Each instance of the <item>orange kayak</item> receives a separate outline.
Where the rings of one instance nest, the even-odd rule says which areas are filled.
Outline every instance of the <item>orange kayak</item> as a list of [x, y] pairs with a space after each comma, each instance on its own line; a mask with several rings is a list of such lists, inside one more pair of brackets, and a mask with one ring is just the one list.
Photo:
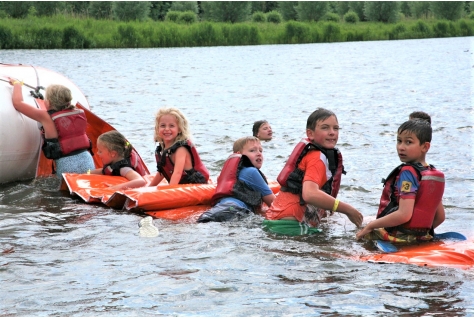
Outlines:
[[465, 269], [470, 268], [474, 266], [474, 239], [464, 241], [451, 243], [445, 243], [441, 241], [437, 242], [424, 243], [419, 245], [402, 247], [398, 252], [386, 254], [380, 254], [362, 257], [359, 259], [373, 263], [396, 263], [411, 264], [420, 266], [437, 267], [451, 267]]

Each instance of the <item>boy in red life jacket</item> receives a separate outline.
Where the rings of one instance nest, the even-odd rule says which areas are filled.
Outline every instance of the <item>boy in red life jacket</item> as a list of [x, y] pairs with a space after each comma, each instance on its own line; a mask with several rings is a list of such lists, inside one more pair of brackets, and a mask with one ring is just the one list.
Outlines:
[[259, 211], [263, 202], [270, 206], [275, 196], [269, 187], [266, 178], [260, 170], [263, 164], [263, 151], [259, 138], [252, 136], [247, 136], [234, 141], [233, 152], [226, 161], [218, 178], [217, 183], [216, 191], [212, 198], [213, 207], [201, 215], [197, 221], [201, 223], [214, 221], [219, 222], [242, 218]]
[[384, 187], [376, 220], [372, 221], [356, 234], [356, 239], [380, 239], [389, 241], [406, 243], [429, 240], [433, 238], [433, 230], [445, 220], [445, 212], [442, 201], [444, 190], [444, 174], [427, 163], [425, 158], [430, 146], [432, 134], [432, 128], [428, 121], [424, 119], [408, 120], [399, 127], [397, 135], [397, 152], [400, 159], [404, 164], [397, 167], [387, 178], [384, 182]]
[[306, 131], [307, 137], [297, 144], [277, 179], [281, 186], [281, 190], [277, 195], [275, 200], [267, 211], [264, 223], [264, 229], [275, 233], [287, 235], [300, 235], [321, 232], [317, 228], [322, 218], [326, 216], [326, 211], [337, 211], [347, 215], [350, 221], [357, 226], [362, 225], [363, 217], [359, 211], [350, 205], [336, 199], [337, 194], [340, 186], [341, 176], [344, 171], [341, 152], [336, 148], [339, 132], [339, 125], [336, 115], [331, 111], [319, 107], [307, 119]]

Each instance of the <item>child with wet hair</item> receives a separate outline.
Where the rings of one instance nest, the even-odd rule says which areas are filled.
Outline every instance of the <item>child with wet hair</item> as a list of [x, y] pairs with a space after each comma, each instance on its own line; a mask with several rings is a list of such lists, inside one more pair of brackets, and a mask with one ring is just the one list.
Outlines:
[[403, 163], [393, 170], [384, 181], [384, 186], [376, 218], [356, 234], [356, 239], [379, 239], [399, 243], [410, 243], [418, 241], [427, 241], [432, 239], [434, 235], [434, 229], [440, 225], [445, 219], [445, 212], [442, 200], [445, 183], [444, 174], [426, 162], [426, 155], [430, 148], [432, 136], [432, 128], [428, 121], [418, 118], [404, 122], [398, 129], [396, 147], [399, 159]]
[[221, 222], [244, 218], [253, 213], [260, 212], [262, 202], [270, 206], [275, 196], [269, 187], [266, 178], [260, 170], [263, 164], [263, 151], [260, 140], [256, 137], [252, 136], [237, 139], [233, 145], [233, 152], [225, 162], [217, 181], [216, 191], [212, 198], [213, 207], [209, 210], [205, 212], [198, 218], [197, 222], [201, 223], [210, 222]]
[[134, 168], [131, 157], [133, 148], [123, 135], [117, 131], [113, 130], [100, 135], [97, 140], [97, 154], [101, 159], [105, 167], [90, 171], [91, 174], [99, 174], [117, 176], [122, 176], [128, 179], [130, 181], [117, 185], [111, 186], [110, 189], [120, 190], [130, 188], [138, 188], [146, 185], [146, 181]]
[[421, 111], [415, 111], [409, 114], [409, 120], [420, 119], [427, 121], [430, 125], [431, 123], [431, 117], [428, 113]]
[[267, 120], [260, 120], [255, 122], [254, 122], [252, 130], [253, 134], [253, 136], [257, 137], [261, 140], [266, 141], [270, 141], [272, 138], [273, 132], [271, 127]]
[[358, 228], [362, 223], [363, 219], [362, 214], [352, 206], [337, 199], [342, 174], [345, 173], [341, 153], [336, 147], [340, 129], [337, 117], [332, 111], [318, 107], [307, 119], [306, 132], [307, 137], [297, 144], [277, 179], [281, 186], [281, 190], [266, 213], [267, 220], [264, 221], [264, 229], [278, 234], [289, 235], [296, 235], [313, 234], [321, 231], [317, 227], [323, 218], [327, 216], [327, 211], [344, 213]]

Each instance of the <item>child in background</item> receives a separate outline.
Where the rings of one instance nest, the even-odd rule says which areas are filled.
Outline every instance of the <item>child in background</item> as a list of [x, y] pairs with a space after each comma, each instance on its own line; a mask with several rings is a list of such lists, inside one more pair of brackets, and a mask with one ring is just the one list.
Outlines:
[[445, 220], [445, 211], [442, 202], [442, 198], [444, 191], [444, 174], [427, 163], [425, 157], [430, 148], [432, 133], [431, 125], [425, 120], [421, 119], [408, 120], [399, 127], [397, 135], [397, 152], [400, 159], [404, 163], [394, 169], [384, 181], [384, 188], [381, 198], [376, 220], [371, 222], [356, 234], [356, 239], [380, 239], [389, 241], [406, 243], [431, 240], [434, 234], [434, 229]]
[[95, 169], [90, 171], [91, 174], [99, 174], [117, 176], [122, 176], [128, 179], [129, 182], [124, 183], [110, 187], [111, 189], [120, 190], [128, 188], [138, 188], [146, 185], [146, 182], [142, 176], [137, 172], [133, 166], [131, 157], [133, 148], [131, 144], [127, 141], [123, 135], [117, 131], [113, 130], [100, 135], [97, 140], [97, 153], [104, 165], [104, 168]]
[[270, 124], [265, 120], [262, 120], [254, 122], [252, 130], [253, 132], [253, 136], [257, 137], [261, 140], [265, 141], [269, 141], [272, 139], [272, 135], [273, 133]]
[[72, 99], [71, 91], [65, 86], [56, 84], [50, 85], [46, 88], [46, 97], [44, 104], [47, 110], [40, 109], [24, 102], [22, 92], [22, 83], [17, 80], [9, 78], [9, 81], [13, 88], [12, 102], [15, 109], [31, 119], [41, 123], [44, 139], [42, 150], [46, 158], [54, 160], [56, 169], [56, 177], [62, 178], [62, 173], [86, 173], [87, 171], [95, 168], [94, 162], [92, 156], [89, 151], [91, 148], [91, 144], [86, 132], [87, 124], [87, 120], [83, 111], [74, 107], [71, 103]]
[[323, 108], [319, 108], [307, 118], [306, 132], [307, 138], [298, 143], [277, 179], [281, 186], [281, 190], [277, 195], [273, 203], [266, 213], [267, 220], [264, 221], [264, 228], [272, 232], [287, 235], [298, 235], [318, 233], [320, 230], [316, 228], [328, 210], [345, 214], [355, 226], [360, 226], [363, 220], [362, 214], [352, 206], [336, 198], [340, 185], [341, 176], [344, 171], [341, 152], [335, 147], [338, 140], [339, 126], [336, 115], [332, 112]]
[[250, 136], [238, 139], [234, 142], [233, 149], [234, 154], [230, 155], [224, 165], [217, 182], [216, 193], [212, 196], [213, 207], [201, 215], [197, 221], [201, 223], [213, 221], [218, 222], [228, 221], [236, 218], [240, 219], [259, 210], [263, 201], [270, 206], [275, 196], [269, 187], [265, 177], [260, 170], [263, 164], [263, 150], [260, 141], [257, 137]]
[[409, 116], [409, 120], [419, 119], [426, 120], [431, 126], [431, 119], [430, 115], [425, 112], [421, 111], [414, 111], [416, 112], [412, 112]]
[[209, 172], [201, 160], [195, 146], [191, 143], [188, 122], [184, 115], [177, 108], [163, 108], [158, 111], [155, 121], [155, 142], [159, 142], [155, 152], [158, 172], [148, 186], [157, 186], [164, 178], [168, 181], [169, 185], [186, 184], [208, 184]]

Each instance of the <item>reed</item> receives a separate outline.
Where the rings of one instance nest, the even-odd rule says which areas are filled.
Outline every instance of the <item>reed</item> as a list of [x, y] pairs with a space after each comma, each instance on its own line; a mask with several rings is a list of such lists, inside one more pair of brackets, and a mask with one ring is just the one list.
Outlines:
[[338, 22], [332, 21], [308, 22], [289, 21], [280, 23], [258, 22], [227, 23], [217, 22], [195, 22], [190, 15], [182, 19], [168, 19], [162, 23], [151, 20], [123, 22], [108, 20], [100, 20], [61, 15], [57, 15], [47, 18], [31, 17], [25, 20], [5, 18], [0, 20], [0, 49], [53, 49], [122, 48], [179, 47], [277, 44], [287, 44], [356, 41], [415, 39], [437, 37], [474, 36], [474, 19], [462, 19], [455, 21], [429, 19], [425, 20], [403, 20], [395, 24], [376, 22], [358, 22], [342, 20]]

